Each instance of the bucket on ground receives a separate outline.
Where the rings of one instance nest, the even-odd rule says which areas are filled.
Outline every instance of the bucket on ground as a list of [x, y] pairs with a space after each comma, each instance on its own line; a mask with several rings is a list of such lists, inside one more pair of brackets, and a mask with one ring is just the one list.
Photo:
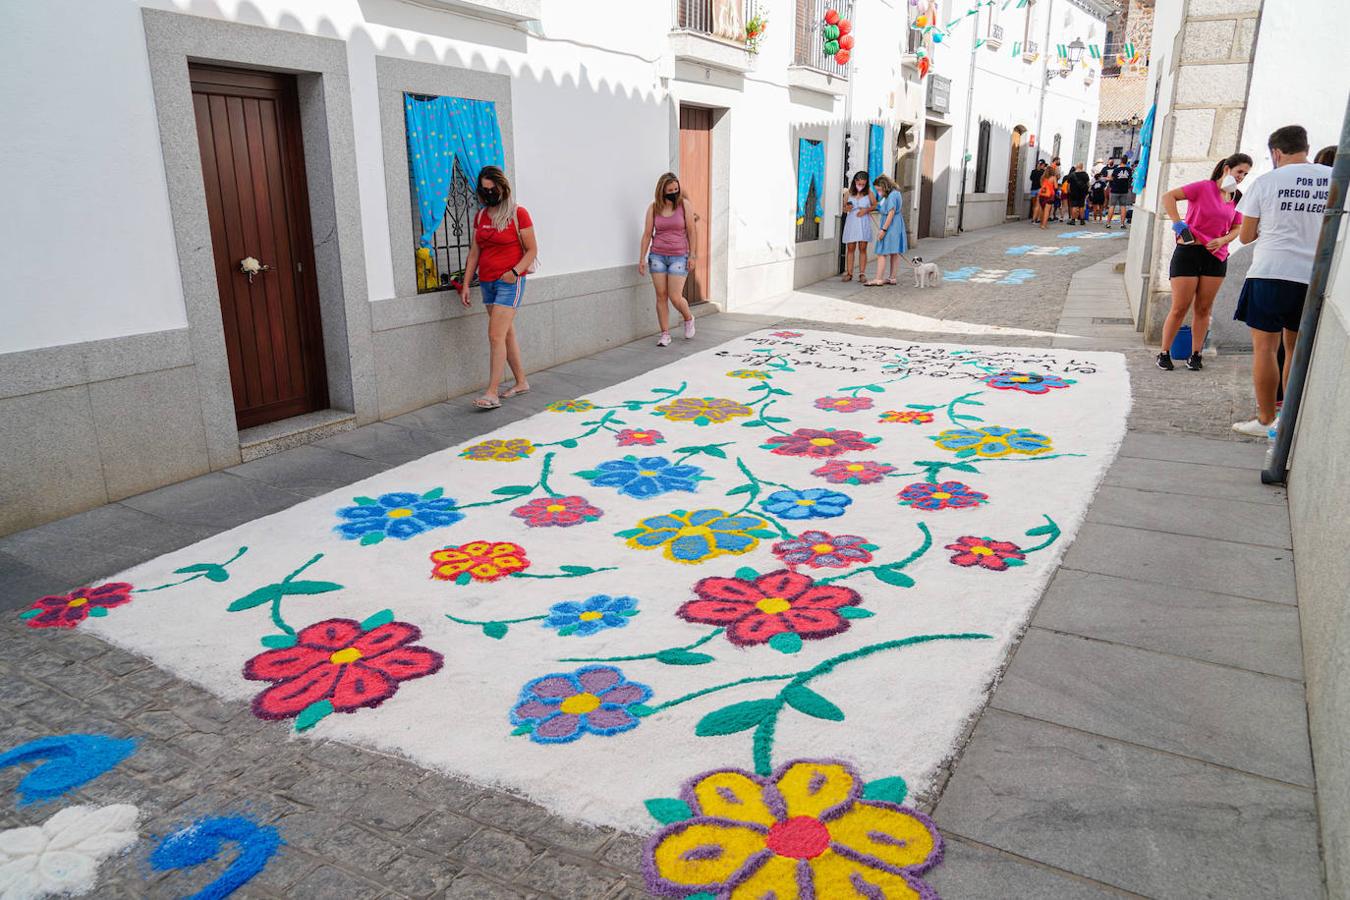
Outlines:
[[1169, 353], [1171, 358], [1179, 360], [1188, 359], [1192, 353], [1192, 328], [1188, 325], [1182, 325], [1179, 330], [1171, 345]]

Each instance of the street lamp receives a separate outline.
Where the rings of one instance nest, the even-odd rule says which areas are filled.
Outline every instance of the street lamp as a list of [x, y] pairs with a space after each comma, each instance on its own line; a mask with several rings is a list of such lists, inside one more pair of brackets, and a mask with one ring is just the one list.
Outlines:
[[1080, 62], [1085, 49], [1085, 45], [1080, 38], [1076, 38], [1068, 47], [1069, 59], [1071, 67], [1076, 66]]
[[1141, 117], [1137, 114], [1132, 114], [1128, 122], [1131, 128], [1130, 148], [1129, 155], [1132, 160], [1136, 158], [1134, 143], [1136, 132], [1139, 127], [1142, 123]]

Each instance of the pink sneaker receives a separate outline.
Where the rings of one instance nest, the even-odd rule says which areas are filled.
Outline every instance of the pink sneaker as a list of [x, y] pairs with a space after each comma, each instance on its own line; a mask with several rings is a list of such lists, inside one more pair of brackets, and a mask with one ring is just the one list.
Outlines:
[[663, 332], [657, 342], [657, 347], [665, 347], [671, 344], [671, 335], [667, 332]]
[[696, 332], [695, 321], [692, 317], [684, 322], [684, 339], [690, 339], [694, 337]]

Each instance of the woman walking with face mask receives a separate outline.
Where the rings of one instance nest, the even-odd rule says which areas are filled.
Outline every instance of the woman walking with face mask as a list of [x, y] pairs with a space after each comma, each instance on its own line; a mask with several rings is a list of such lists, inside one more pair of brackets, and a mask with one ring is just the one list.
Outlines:
[[695, 321], [683, 293], [690, 266], [695, 260], [695, 216], [691, 204], [684, 198], [678, 178], [674, 173], [668, 172], [658, 178], [654, 201], [647, 210], [638, 265], [639, 274], [646, 274], [649, 268], [656, 295], [656, 311], [661, 333], [656, 346], [665, 347], [671, 343], [668, 302], [674, 304], [684, 321], [684, 338], [689, 339], [695, 336]]
[[[470, 305], [469, 285], [476, 272], [487, 313], [490, 354], [489, 382], [484, 394], [474, 402], [480, 409], [494, 409], [500, 406], [500, 397], [509, 398], [528, 392], [529, 386], [514, 326], [515, 315], [523, 300], [527, 275], [537, 258], [537, 246], [531, 218], [525, 208], [516, 206], [509, 181], [500, 167], [488, 166], [479, 171], [477, 195], [483, 206], [475, 218], [464, 278], [459, 287], [461, 302], [467, 309]], [[507, 365], [511, 368], [515, 385], [499, 395], [500, 383]]]
[[[1160, 369], [1174, 369], [1170, 348], [1188, 313], [1192, 311], [1192, 352], [1185, 364], [1190, 371], [1203, 369], [1201, 350], [1210, 326], [1212, 306], [1226, 274], [1228, 244], [1237, 238], [1242, 220], [1235, 207], [1241, 195], [1237, 189], [1251, 168], [1252, 160], [1247, 154], [1237, 153], [1218, 162], [1209, 179], [1184, 185], [1163, 195], [1164, 206], [1173, 221], [1176, 243], [1169, 270], [1172, 306], [1163, 326], [1161, 347], [1155, 362]], [[1187, 210], [1183, 221], [1177, 205], [1180, 200], [1187, 200]]]

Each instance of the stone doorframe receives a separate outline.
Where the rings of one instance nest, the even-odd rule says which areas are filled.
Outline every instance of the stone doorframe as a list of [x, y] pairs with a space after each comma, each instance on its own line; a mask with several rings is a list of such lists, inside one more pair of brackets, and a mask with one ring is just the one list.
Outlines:
[[309, 196], [317, 281], [331, 407], [355, 412], [359, 424], [376, 420], [377, 409], [359, 198], [346, 44], [339, 40], [145, 8], [142, 14], [193, 361], [201, 403], [210, 469], [221, 469], [241, 461], [191, 90], [187, 63], [200, 62], [296, 74]]

